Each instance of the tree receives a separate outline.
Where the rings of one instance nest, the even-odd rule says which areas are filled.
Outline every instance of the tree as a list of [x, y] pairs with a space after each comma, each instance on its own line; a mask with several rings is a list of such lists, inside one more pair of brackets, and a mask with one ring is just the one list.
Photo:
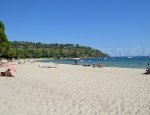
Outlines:
[[0, 57], [8, 57], [9, 46], [9, 42], [5, 33], [5, 28], [4, 24], [0, 21]]

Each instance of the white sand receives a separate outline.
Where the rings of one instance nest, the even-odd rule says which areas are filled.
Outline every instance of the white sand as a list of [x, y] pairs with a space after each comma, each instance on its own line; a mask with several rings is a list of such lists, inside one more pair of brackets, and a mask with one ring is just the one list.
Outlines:
[[[150, 75], [141, 75], [146, 70], [138, 69], [132, 69], [110, 68], [95, 68], [78, 66], [70, 65], [57, 65], [57, 68], [42, 68], [38, 67], [39, 63], [27, 63], [25, 64], [15, 65], [17, 71], [14, 78], [6, 77], [0, 77], [0, 115], [81, 115], [143, 115], [150, 115]], [[0, 71], [4, 70], [4, 68], [0, 68]]]

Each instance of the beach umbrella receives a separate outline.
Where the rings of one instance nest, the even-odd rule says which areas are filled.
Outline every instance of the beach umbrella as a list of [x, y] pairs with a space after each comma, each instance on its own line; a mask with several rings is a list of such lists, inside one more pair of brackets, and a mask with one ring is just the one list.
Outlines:
[[4, 67], [2, 63], [0, 63], [0, 67]]
[[2, 66], [8, 68], [6, 69], [10, 69], [12, 71], [16, 72], [16, 70], [13, 65], [7, 63], [7, 64], [2, 63], [4, 64], [1, 63]]

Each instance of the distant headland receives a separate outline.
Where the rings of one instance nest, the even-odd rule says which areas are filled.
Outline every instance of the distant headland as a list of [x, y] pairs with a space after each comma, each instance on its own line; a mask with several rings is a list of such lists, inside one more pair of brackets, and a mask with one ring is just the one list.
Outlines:
[[110, 56], [104, 53], [99, 50], [91, 48], [92, 47], [81, 46], [78, 44], [57, 44], [59, 43], [45, 44], [40, 42], [36, 43], [24, 41], [13, 41], [9, 42], [10, 46], [9, 53], [9, 57], [14, 58], [58, 58], [56, 59], [63, 58], [79, 58], [96, 57], [107, 57]]

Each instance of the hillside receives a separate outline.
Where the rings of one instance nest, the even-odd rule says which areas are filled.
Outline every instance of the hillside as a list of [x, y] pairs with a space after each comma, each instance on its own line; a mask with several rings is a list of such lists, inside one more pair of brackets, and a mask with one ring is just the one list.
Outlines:
[[81, 57], [79, 58], [96, 57], [107, 57], [108, 55], [96, 49], [92, 49], [91, 47], [81, 46], [79, 44], [73, 45], [75, 44], [57, 44], [59, 43], [51, 44], [44, 44], [39, 42], [39, 43], [28, 42], [20, 41], [12, 41], [14, 42], [10, 42], [10, 46], [9, 57], [16, 58], [39, 58], [43, 57], [52, 58], [74, 58]]

